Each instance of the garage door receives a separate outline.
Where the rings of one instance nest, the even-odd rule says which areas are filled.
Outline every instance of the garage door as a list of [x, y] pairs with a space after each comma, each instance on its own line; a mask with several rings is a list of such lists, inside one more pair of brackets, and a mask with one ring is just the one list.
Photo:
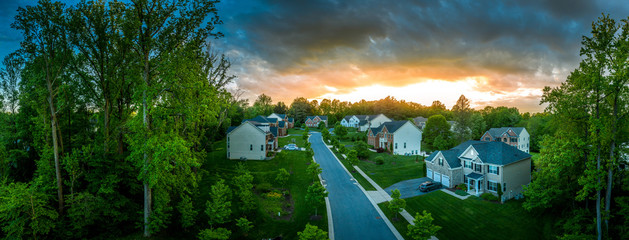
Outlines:
[[443, 175], [442, 178], [442, 184], [446, 187], [450, 187], [450, 181], [449, 176], [445, 175]]
[[434, 174], [434, 181], [439, 182], [441, 182], [441, 174], [436, 172]]
[[427, 177], [432, 179], [433, 177], [433, 173], [432, 169], [428, 168], [427, 169], [427, 175], [426, 175]]

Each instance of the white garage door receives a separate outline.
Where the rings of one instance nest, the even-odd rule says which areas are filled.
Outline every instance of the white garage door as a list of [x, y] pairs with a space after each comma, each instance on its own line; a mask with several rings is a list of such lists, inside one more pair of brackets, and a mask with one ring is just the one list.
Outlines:
[[433, 176], [433, 172], [432, 169], [428, 168], [427, 169], [427, 177], [431, 178], [432, 180]]
[[450, 187], [450, 181], [449, 176], [445, 175], [443, 175], [442, 178], [442, 184], [446, 187]]
[[436, 172], [434, 174], [434, 181], [439, 182], [441, 182], [441, 174]]

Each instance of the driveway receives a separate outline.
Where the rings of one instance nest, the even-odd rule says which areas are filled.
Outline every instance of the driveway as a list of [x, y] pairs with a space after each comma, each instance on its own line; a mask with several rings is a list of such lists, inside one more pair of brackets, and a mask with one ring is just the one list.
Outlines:
[[427, 181], [431, 181], [431, 179], [427, 177], [422, 177], [424, 178], [420, 178], [402, 181], [394, 184], [389, 187], [386, 188], [385, 191], [390, 194], [391, 194], [393, 190], [397, 189], [400, 190], [401, 196], [401, 198], [409, 198], [422, 195], [430, 192], [440, 190], [438, 189], [427, 192], [421, 192], [418, 188], [420, 184]]
[[321, 177], [326, 180], [327, 188], [334, 228], [334, 234], [335, 240], [370, 239], [386, 240], [396, 238], [385, 222], [380, 216], [374, 207], [366, 196], [357, 185], [356, 181], [351, 181], [351, 176], [344, 170], [342, 165], [337, 161], [331, 151], [324, 145], [320, 133], [316, 132], [311, 132], [310, 140], [316, 161], [320, 164], [322, 170]]

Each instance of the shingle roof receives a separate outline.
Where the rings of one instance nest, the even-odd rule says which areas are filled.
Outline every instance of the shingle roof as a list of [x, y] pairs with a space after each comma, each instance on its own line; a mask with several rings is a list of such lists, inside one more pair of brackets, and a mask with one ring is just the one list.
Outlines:
[[531, 157], [531, 155], [520, 150], [503, 142], [485, 142], [481, 143], [473, 144], [474, 149], [479, 153], [478, 157], [485, 163], [500, 165], [506, 165]]
[[521, 127], [503, 127], [499, 128], [492, 128], [487, 131], [493, 138], [496, 138], [500, 137], [506, 132], [510, 129], [512, 130], [519, 136], [525, 128]]
[[270, 127], [270, 132], [275, 136], [273, 137], [278, 137], [278, 128], [276, 127]]
[[478, 143], [482, 143], [484, 142], [473, 140], [469, 140], [449, 150], [437, 151], [434, 152], [425, 159], [428, 161], [432, 161], [435, 156], [436, 156], [438, 152], [441, 152], [451, 169], [452, 168], [456, 168], [461, 166], [460, 159], [458, 158], [470, 145]]
[[426, 122], [427, 120], [428, 119], [421, 116], [417, 117], [412, 119], [416, 122]]
[[286, 114], [281, 114], [273, 113], [275, 114], [281, 118], [281, 119], [285, 119], [286, 118]]
[[347, 121], [348, 121], [353, 117], [351, 116], [355, 116], [353, 115], [348, 115], [343, 118]]
[[269, 118], [259, 115], [254, 118], [250, 119], [246, 119], [242, 121], [244, 123], [246, 121], [252, 121], [260, 123], [273, 123], [277, 122], [277, 118]]
[[294, 118], [288, 118], [288, 122], [294, 122]]
[[318, 116], [321, 120], [323, 120], [327, 121], [328, 119], [328, 117], [323, 115], [318, 115], [316, 116], [308, 116], [307, 115], [306, 120], [311, 119], [313, 119]]
[[397, 121], [385, 122], [381, 125], [385, 125], [387, 129], [390, 133], [394, 133], [401, 127], [408, 122], [409, 122], [408, 120], [405, 120], [401, 121]]
[[285, 127], [285, 123], [287, 122], [284, 121], [279, 121], [278, 127], [283, 128]]
[[239, 126], [231, 126], [227, 129], [227, 133], [229, 133], [234, 130], [234, 129], [238, 127]]
[[472, 172], [472, 173], [465, 175], [469, 178], [474, 179], [479, 179], [484, 176], [480, 174], [475, 172]]

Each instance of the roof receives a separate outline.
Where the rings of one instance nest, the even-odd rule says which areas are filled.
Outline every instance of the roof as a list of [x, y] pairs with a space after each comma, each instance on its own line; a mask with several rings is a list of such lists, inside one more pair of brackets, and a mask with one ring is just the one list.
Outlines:
[[261, 123], [273, 123], [277, 122], [278, 119], [276, 118], [269, 118], [259, 115], [254, 118], [250, 119], [246, 119], [242, 121], [244, 123], [246, 121], [251, 121]]
[[441, 152], [451, 169], [452, 168], [456, 168], [461, 166], [461, 163], [459, 158], [458, 157], [471, 145], [478, 143], [484, 143], [484, 142], [473, 140], [469, 140], [465, 142], [464, 142], [453, 148], [448, 150], [436, 151], [434, 152], [426, 158], [426, 161], [432, 161], [436, 155], [440, 152]]
[[355, 115], [348, 115], [343, 118], [347, 121], [348, 121]]
[[428, 119], [421, 116], [420, 116], [418, 117], [413, 118], [414, 122], [426, 122], [427, 120]]
[[531, 157], [531, 155], [520, 150], [503, 142], [497, 142], [493, 141], [491, 142], [485, 142], [473, 144], [474, 149], [478, 152], [478, 156], [484, 163], [488, 163], [498, 165], [507, 165]]
[[294, 118], [288, 118], [288, 120], [287, 118], [288, 122], [294, 122]]
[[238, 127], [239, 126], [231, 126], [227, 129], [227, 133], [229, 133], [234, 130], [234, 129]]
[[279, 121], [278, 127], [283, 128], [285, 127], [285, 123], [287, 122], [284, 121]]
[[374, 128], [370, 128], [375, 136], [376, 133], [377, 134], [386, 126], [387, 129], [389, 133], [395, 133], [401, 126], [410, 121], [394, 121], [390, 122], [385, 122], [378, 127]]
[[275, 136], [273, 137], [278, 137], [278, 128], [276, 127], [270, 127], [270, 132]]
[[500, 137], [506, 132], [510, 129], [514, 131], [518, 136], [522, 133], [525, 128], [521, 127], [503, 127], [499, 128], [492, 128], [487, 131], [492, 137], [492, 138], [496, 138]]
[[269, 132], [266, 132], [258, 126], [269, 126], [267, 125], [263, 125], [259, 123], [254, 121], [244, 120], [243, 123], [238, 126], [230, 126], [227, 131], [227, 134], [229, 134], [236, 129], [246, 124], [250, 124], [256, 129], [261, 132], [265, 134]]
[[480, 174], [475, 172], [473, 172], [471, 173], [466, 175], [468, 179], [469, 178], [477, 180], [482, 178], [484, 176]]
[[308, 116], [307, 115], [306, 120], [311, 119], [313, 119], [318, 116], [321, 120], [327, 121], [328, 119], [328, 117], [323, 115], [319, 115], [315, 116]]
[[268, 116], [270, 116], [274, 114], [278, 116], [282, 119], [285, 119], [286, 118], [286, 114], [285, 114], [272, 113], [272, 114]]

